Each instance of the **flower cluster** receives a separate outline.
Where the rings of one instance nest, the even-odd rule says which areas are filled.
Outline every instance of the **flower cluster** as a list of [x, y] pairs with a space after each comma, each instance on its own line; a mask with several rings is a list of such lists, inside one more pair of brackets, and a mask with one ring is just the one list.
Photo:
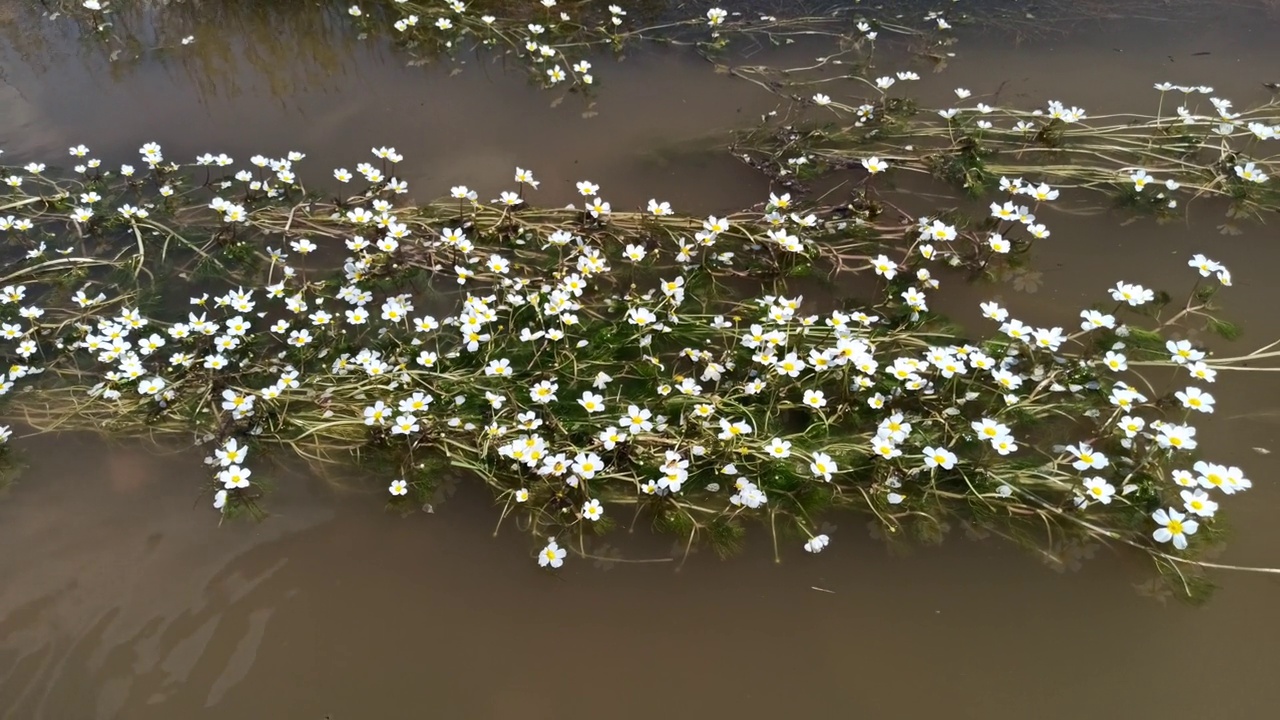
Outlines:
[[[1049, 182], [1106, 191], [1130, 206], [1164, 214], [1178, 207], [1181, 198], [1221, 197], [1231, 200], [1239, 208], [1255, 211], [1280, 208], [1280, 192], [1269, 179], [1278, 171], [1274, 153], [1265, 152], [1266, 143], [1280, 137], [1280, 102], [1273, 101], [1246, 111], [1237, 111], [1230, 100], [1213, 94], [1214, 88], [1156, 83], [1161, 99], [1155, 115], [1125, 114], [1092, 120], [1085, 109], [1050, 99], [1044, 108], [1029, 110], [995, 106], [982, 101], [940, 109], [932, 113], [916, 113], [910, 98], [896, 94], [914, 74], [906, 71], [874, 78], [872, 68], [864, 79], [876, 91], [869, 96], [837, 99], [826, 93], [814, 94], [810, 102], [838, 115], [841, 125], [807, 127], [767, 119], [760, 128], [744, 135], [738, 144], [753, 165], [780, 179], [799, 174], [803, 179], [859, 162], [874, 175], [882, 162], [929, 173], [976, 193], [991, 191], [1000, 177], [1027, 173]], [[1037, 164], [1044, 153], [1026, 150], [1052, 151], [1057, 159], [1049, 166]], [[1166, 111], [1166, 95], [1182, 95], [1174, 113]], [[974, 93], [965, 87], [954, 90], [958, 100], [969, 100]], [[786, 88], [789, 82], [777, 81], [775, 87]]]
[[[979, 504], [1010, 520], [1029, 515], [1090, 538], [1116, 539], [1162, 554], [1150, 541], [1179, 548], [1217, 511], [1208, 491], [1237, 492], [1250, 486], [1240, 469], [1196, 460], [1191, 414], [1213, 411], [1214, 397], [1193, 383], [1150, 400], [1124, 379], [1138, 363], [1157, 363], [1209, 383], [1219, 368], [1200, 348], [1136, 323], [1157, 301], [1150, 289], [1123, 281], [1111, 292], [1112, 307], [1082, 309], [1080, 330], [1027, 325], [993, 302], [981, 308], [1000, 330], [985, 340], [959, 336], [929, 310], [929, 297], [954, 262], [993, 262], [1008, 251], [1051, 237], [1036, 211], [1059, 196], [1056, 188], [1005, 178], [1006, 193], [980, 227], [951, 216], [926, 216], [905, 227], [835, 208], [801, 207], [789, 193], [772, 193], [761, 209], [702, 219], [677, 215], [667, 200], [632, 209], [612, 208], [588, 179], [577, 183], [586, 206], [544, 211], [524, 201], [539, 184], [530, 170], [516, 169], [516, 187], [488, 205], [461, 184], [438, 204], [407, 205], [405, 184], [385, 172], [402, 158], [392, 147], [372, 149], [382, 168], [362, 164], [363, 191], [325, 203], [304, 195], [298, 173], [305, 154], [252, 158], [244, 170], [224, 155], [205, 154], [183, 169], [150, 143], [142, 147], [145, 174], [82, 169], [68, 180], [27, 168], [38, 181], [12, 184], [5, 244], [25, 254], [0, 294], [0, 326], [15, 360], [2, 384], [17, 413], [52, 427], [201, 431], [215, 442], [214, 504], [222, 513], [253, 505], [258, 496], [245, 462], [250, 446], [282, 445], [319, 460], [350, 451], [386, 470], [393, 504], [429, 494], [449, 464], [478, 476], [541, 537], [573, 536], [608, 528], [617, 506], [642, 506], [661, 526], [732, 549], [749, 517], [768, 517], [775, 532], [795, 532], [814, 553], [831, 541], [813, 521], [828, 506], [868, 509], [893, 532], [916, 521], [930, 525]], [[865, 273], [881, 285], [871, 303], [837, 295], [824, 310], [791, 289], [786, 278], [816, 271]], [[218, 277], [183, 310], [143, 303], [143, 293], [179, 290], [198, 271]], [[1064, 417], [1080, 441], [1056, 449], [1036, 440]], [[1188, 262], [1197, 275], [1230, 284], [1227, 268], [1199, 254]], [[553, 539], [538, 556], [540, 565], [559, 568], [569, 551]], [[1208, 293], [1199, 291], [1179, 318], [1206, 315]], [[1175, 397], [1186, 412], [1175, 418], [1159, 408]], [[866, 158], [869, 172], [894, 172], [879, 158]], [[30, 382], [38, 392], [10, 393], [15, 381]], [[124, 270], [135, 286], [108, 281]], [[72, 205], [95, 210], [78, 220]]]

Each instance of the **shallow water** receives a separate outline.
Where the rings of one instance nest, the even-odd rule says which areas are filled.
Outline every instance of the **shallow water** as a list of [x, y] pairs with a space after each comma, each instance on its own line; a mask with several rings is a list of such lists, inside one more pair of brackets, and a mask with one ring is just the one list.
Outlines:
[[[1219, 574], [1220, 590], [1205, 608], [1161, 602], [1138, 590], [1151, 569], [1132, 555], [1103, 551], [1062, 573], [1003, 543], [968, 541], [959, 527], [941, 547], [890, 553], [858, 517], [835, 518], [832, 547], [819, 557], [785, 546], [777, 564], [766, 531], [751, 533], [745, 555], [723, 563], [703, 551], [681, 564], [671, 538], [621, 532], [591, 551], [638, 562], [571, 560], [558, 576], [536, 568], [526, 538], [508, 527], [494, 537], [496, 514], [484, 492], [464, 485], [429, 513], [385, 514], [381, 497], [336, 490], [313, 476], [282, 476], [265, 522], [219, 525], [194, 490], [205, 475], [198, 458], [69, 437], [18, 439], [31, 465], [0, 508], [0, 718], [557, 718], [674, 716], [801, 717], [825, 712], [874, 718], [1172, 717], [1269, 718], [1280, 703], [1275, 676], [1280, 580], [1266, 575]], [[778, 100], [680, 50], [635, 52], [620, 63], [599, 59], [600, 92], [594, 105], [545, 93], [479, 56], [459, 66], [406, 67], [403, 55], [345, 32], [340, 14], [254, 13], [230, 3], [214, 23], [196, 24], [195, 6], [174, 7], [177, 36], [195, 32], [196, 44], [109, 64], [99, 51], [29, 14], [0, 15], [0, 146], [17, 157], [60, 158], [68, 145], [85, 142], [110, 162], [134, 159], [143, 141], [159, 141], [169, 155], [308, 152], [304, 167], [355, 166], [370, 145], [394, 145], [407, 157], [404, 176], [423, 198], [464, 182], [486, 193], [508, 187], [514, 165], [533, 168], [543, 182], [538, 203], [568, 202], [574, 180], [592, 178], [616, 206], [677, 197], [679, 210], [706, 211], [740, 206], [767, 196], [767, 182], [714, 146]], [[1100, 112], [1155, 109], [1154, 81], [1212, 84], [1241, 106], [1266, 98], [1277, 67], [1273, 40], [1280, 22], [1261, 9], [1230, 7], [1215, 15], [1145, 12], [1151, 17], [1086, 20], [1020, 37], [1005, 29], [966, 29], [946, 72], [924, 76], [916, 95], [939, 100], [958, 85], [1035, 105], [1051, 97]], [[1221, 209], [1193, 203], [1187, 223], [1121, 225], [1119, 216], [1074, 216], [1066, 203], [1050, 217], [1053, 239], [1037, 246], [1036, 273], [1013, 286], [949, 287], [937, 301], [967, 321], [979, 300], [1000, 297], [1022, 318], [1064, 324], [1119, 278], [1174, 289], [1189, 285], [1188, 254], [1201, 250], [1231, 267], [1237, 285], [1221, 296], [1245, 329], [1242, 351], [1280, 336], [1272, 278], [1280, 253], [1272, 226], [1249, 225], [1241, 235], [1220, 235]], [[1280, 433], [1280, 377], [1252, 372], [1219, 380], [1217, 417], [1200, 425], [1206, 454], [1243, 465], [1256, 487], [1223, 503], [1235, 531], [1219, 562], [1280, 566], [1280, 489], [1273, 484]], [[751, 61], [805, 60], [807, 47]]]

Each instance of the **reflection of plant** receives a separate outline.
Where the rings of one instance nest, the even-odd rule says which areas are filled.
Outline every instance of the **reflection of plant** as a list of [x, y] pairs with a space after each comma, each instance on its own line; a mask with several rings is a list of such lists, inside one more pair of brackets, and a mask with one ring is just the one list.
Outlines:
[[1010, 284], [1017, 291], [1032, 294], [1038, 290], [1043, 280], [1043, 273], [1024, 266], [1003, 266], [996, 278], [1001, 282]]
[[284, 100], [297, 92], [332, 86], [336, 78], [350, 69], [358, 39], [349, 30], [345, 10], [302, 0], [259, 2], [255, 0], [189, 0], [182, 2], [115, 0], [107, 17], [108, 25], [100, 32], [80, 4], [66, 0], [42, 17], [37, 3], [14, 3], [11, 21], [0, 18], [0, 32], [5, 40], [4, 63], [25, 64], [42, 73], [47, 58], [67, 56], [67, 46], [76, 47], [94, 72], [116, 75], [143, 67], [167, 73], [194, 87], [202, 100], [235, 97], [249, 89]]
[[15, 480], [25, 468], [8, 444], [10, 429], [5, 426], [0, 428], [0, 498], [5, 495]]
[[1169, 598], [1173, 596], [1172, 588], [1162, 577], [1156, 576], [1145, 582], [1134, 584], [1135, 591], [1141, 596], [1151, 598], [1162, 604], [1166, 604]]
[[608, 571], [614, 568], [624, 557], [621, 549], [607, 543], [602, 543], [597, 546], [590, 548], [590, 556], [593, 560], [593, 565], [596, 569]]

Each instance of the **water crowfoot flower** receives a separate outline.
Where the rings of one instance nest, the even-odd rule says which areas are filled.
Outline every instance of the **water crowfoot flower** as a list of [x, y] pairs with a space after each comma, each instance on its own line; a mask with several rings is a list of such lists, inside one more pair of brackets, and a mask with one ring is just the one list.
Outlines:
[[1218, 508], [1218, 503], [1211, 500], [1206, 492], [1200, 489], [1193, 490], [1185, 490], [1181, 491], [1180, 496], [1188, 512], [1201, 517], [1209, 518], [1213, 517]]
[[1199, 523], [1193, 519], [1187, 519], [1186, 515], [1171, 508], [1167, 510], [1163, 509], [1155, 511], [1151, 516], [1160, 527], [1154, 531], [1153, 538], [1158, 542], [1172, 542], [1176, 549], [1185, 550], [1188, 545], [1187, 536], [1194, 534], [1199, 529]]
[[1245, 181], [1260, 184], [1264, 183], [1269, 179], [1267, 175], [1257, 168], [1254, 162], [1248, 162], [1243, 165], [1237, 165], [1233, 168], [1236, 175], [1241, 179]]
[[1189, 387], [1184, 390], [1175, 392], [1175, 396], [1182, 403], [1184, 407], [1204, 413], [1212, 413], [1214, 409], [1214, 405], [1215, 401], [1212, 395], [1204, 392], [1196, 387]]
[[1072, 467], [1077, 470], [1096, 469], [1100, 469], [1108, 465], [1108, 460], [1104, 455], [1093, 450], [1089, 444], [1081, 443], [1078, 445], [1067, 446], [1066, 451], [1076, 458], [1072, 463]]
[[553, 538], [540, 552], [538, 562], [540, 567], [549, 567], [555, 569], [560, 568], [564, 563], [567, 551], [559, 546]]
[[925, 447], [923, 450], [925, 468], [932, 469], [940, 467], [945, 470], [949, 470], [955, 467], [958, 459], [956, 455], [949, 450], [939, 447]]
[[827, 454], [822, 452], [814, 452], [811, 461], [809, 468], [813, 476], [829, 483], [832, 479], [832, 475], [839, 470], [837, 463]]
[[1109, 505], [1116, 492], [1115, 487], [1109, 483], [1104, 478], [1098, 477], [1093, 477], [1085, 480], [1083, 484], [1086, 496], [1089, 500]]
[[224, 486], [226, 490], [239, 489], [243, 489], [249, 487], [250, 483], [248, 478], [252, 474], [249, 469], [240, 467], [241, 466], [233, 464], [218, 472], [218, 479]]
[[861, 161], [862, 166], [871, 174], [875, 174], [886, 171], [890, 165], [877, 157], [872, 156]]
[[814, 554], [819, 553], [829, 545], [830, 540], [828, 535], [824, 534], [820, 534], [810, 538], [805, 542], [804, 547], [806, 551]]

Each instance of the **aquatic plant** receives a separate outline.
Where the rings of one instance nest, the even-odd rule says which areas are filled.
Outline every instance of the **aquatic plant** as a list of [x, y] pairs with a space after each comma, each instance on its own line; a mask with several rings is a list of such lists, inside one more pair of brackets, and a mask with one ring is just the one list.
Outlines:
[[[0, 380], [6, 416], [39, 431], [85, 429], [133, 435], [191, 437], [212, 450], [206, 490], [223, 514], [261, 510], [262, 471], [249, 454], [280, 446], [317, 463], [357, 462], [386, 485], [392, 505], [426, 500], [451, 465], [490, 485], [506, 517], [549, 542], [539, 561], [557, 567], [570, 549], [586, 555], [583, 537], [637, 519], [726, 553], [737, 548], [750, 521], [767, 525], [776, 545], [791, 536], [813, 553], [827, 545], [819, 520], [829, 508], [870, 512], [887, 532], [936, 539], [950, 517], [1053, 553], [1086, 540], [1138, 547], [1194, 591], [1195, 552], [1214, 537], [1217, 496], [1240, 493], [1251, 485], [1240, 468], [1199, 459], [1191, 416], [1214, 411], [1214, 398], [1202, 388], [1224, 369], [1276, 355], [1267, 348], [1243, 358], [1217, 360], [1174, 334], [1198, 327], [1234, 336], [1234, 328], [1213, 315], [1212, 297], [1232, 280], [1226, 268], [1198, 254], [1188, 262], [1197, 281], [1183, 301], [1122, 281], [1071, 329], [1029, 327], [992, 302], [981, 308], [999, 332], [974, 334], [930, 310], [930, 292], [958, 269], [982, 273], [1050, 236], [1034, 211], [1057, 198], [1056, 188], [1009, 179], [1010, 201], [993, 203], [991, 218], [903, 217], [885, 201], [859, 206], [815, 206], [785, 193], [726, 217], [691, 218], [657, 197], [640, 209], [613, 208], [595, 183], [580, 181], [581, 207], [539, 209], [527, 201], [539, 184], [531, 171], [516, 169], [513, 189], [486, 203], [463, 185], [433, 204], [409, 204], [395, 148], [374, 148], [374, 162], [332, 171], [337, 194], [307, 190], [298, 168], [305, 154], [252, 158], [246, 167], [219, 153], [176, 164], [147, 142], [138, 166], [107, 170], [79, 145], [69, 174], [39, 163], [1, 169], [0, 236], [13, 262], [0, 281], [0, 323], [8, 371]], [[864, 157], [870, 174], [898, 172], [894, 163]], [[801, 298], [801, 287], [823, 290], [819, 300]], [[1137, 367], [1159, 369], [1160, 379], [1139, 376]]]
[[[1155, 115], [1121, 114], [1091, 116], [1083, 109], [1050, 99], [1044, 108], [1020, 109], [985, 103], [963, 87], [954, 91], [963, 106], [926, 110], [901, 90], [919, 75], [905, 70], [873, 79], [859, 78], [873, 92], [845, 101], [820, 92], [796, 102], [791, 113], [768, 118], [758, 127], [741, 135], [735, 147], [744, 160], [779, 180], [808, 180], [828, 172], [858, 168], [863, 158], [877, 156], [903, 170], [939, 178], [977, 197], [998, 190], [1003, 177], [1024, 176], [1034, 183], [1047, 182], [1061, 188], [1084, 189], [1108, 195], [1112, 204], [1167, 215], [1182, 203], [1204, 197], [1229, 200], [1233, 217], [1280, 210], [1280, 193], [1269, 179], [1280, 169], [1280, 154], [1268, 151], [1272, 141], [1280, 139], [1280, 102], [1273, 100], [1247, 110], [1236, 110], [1231, 100], [1214, 95], [1213, 87], [1156, 83], [1159, 98]], [[803, 112], [805, 106], [816, 109], [818, 114]]]
[[[283, 4], [253, 7], [246, 15], [270, 14], [262, 23], [270, 27], [291, 17], [326, 29], [333, 25], [353, 28], [359, 38], [386, 38], [410, 57], [408, 65], [425, 65], [441, 58], [462, 58], [470, 54], [501, 62], [506, 70], [525, 71], [536, 85], [587, 94], [599, 83], [599, 70], [593, 62], [612, 54], [619, 57], [628, 49], [642, 43], [691, 48], [707, 58], [722, 57], [731, 46], [743, 52], [814, 38], [871, 51], [878, 35], [912, 37], [937, 34], [950, 27], [939, 13], [928, 13], [921, 28], [892, 13], [861, 8], [822, 8], [821, 12], [791, 5], [786, 15], [731, 11], [707, 3], [695, 8], [666, 2], [641, 2], [624, 5], [573, 0], [491, 0], [467, 3], [460, 0], [354, 0], [349, 6], [333, 3], [321, 8]], [[111, 49], [111, 61], [141, 56], [153, 50], [174, 49], [197, 41], [192, 31], [207, 18], [229, 14], [235, 3], [191, 3], [190, 9], [155, 0], [51, 0], [42, 6], [47, 19], [77, 22], [82, 34]]]

